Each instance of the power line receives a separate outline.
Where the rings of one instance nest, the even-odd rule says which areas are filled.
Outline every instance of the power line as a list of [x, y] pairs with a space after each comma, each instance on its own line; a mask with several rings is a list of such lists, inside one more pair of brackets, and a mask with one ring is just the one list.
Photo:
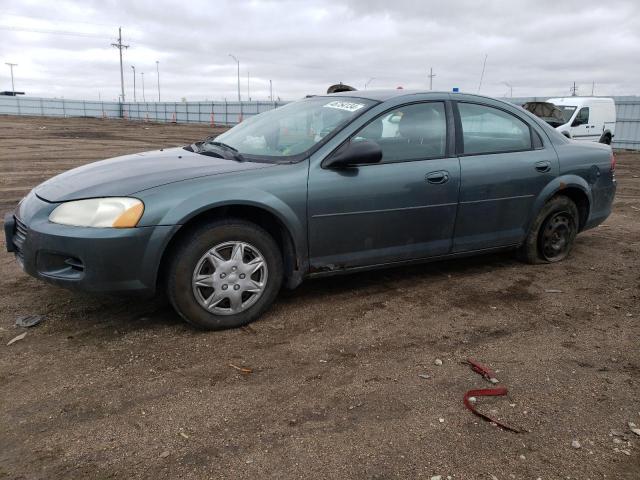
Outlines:
[[39, 33], [57, 35], [74, 36], [87, 38], [106, 39], [110, 39], [111, 37], [92, 34], [89, 33], [73, 32], [57, 30], [30, 28], [8, 26], [4, 25], [0, 25], [0, 30], [34, 33]]

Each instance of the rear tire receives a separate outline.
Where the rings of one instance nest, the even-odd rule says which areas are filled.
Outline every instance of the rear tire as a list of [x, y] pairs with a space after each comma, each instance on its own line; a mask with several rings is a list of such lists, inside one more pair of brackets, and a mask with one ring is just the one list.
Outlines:
[[239, 219], [228, 219], [223, 221], [208, 222], [187, 232], [173, 252], [168, 269], [167, 294], [173, 307], [182, 318], [196, 327], [209, 330], [217, 330], [238, 327], [254, 321], [272, 304], [280, 289], [283, 279], [283, 264], [281, 252], [273, 238], [259, 226]]
[[522, 260], [531, 264], [554, 263], [564, 260], [569, 255], [579, 228], [579, 213], [574, 201], [564, 196], [556, 196], [549, 200], [543, 207], [532, 224], [530, 231], [524, 243], [520, 248], [519, 255]]

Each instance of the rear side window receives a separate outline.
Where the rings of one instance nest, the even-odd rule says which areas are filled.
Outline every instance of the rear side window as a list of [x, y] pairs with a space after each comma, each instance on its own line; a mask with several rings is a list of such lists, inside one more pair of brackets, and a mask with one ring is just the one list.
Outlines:
[[464, 154], [469, 155], [487, 154], [528, 150], [532, 148], [531, 132], [527, 124], [515, 116], [496, 108], [483, 105], [464, 103], [458, 103], [462, 130]]
[[352, 141], [365, 140], [371, 140], [379, 144], [383, 153], [382, 163], [405, 161], [444, 157], [446, 150], [446, 139], [447, 133], [445, 107], [443, 102], [430, 102], [401, 106], [376, 118], [356, 134]]

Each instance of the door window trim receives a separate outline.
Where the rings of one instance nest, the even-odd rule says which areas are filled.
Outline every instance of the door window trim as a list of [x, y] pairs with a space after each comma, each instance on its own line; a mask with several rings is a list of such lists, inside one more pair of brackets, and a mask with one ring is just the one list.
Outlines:
[[[527, 152], [544, 149], [544, 142], [538, 133], [534, 131], [530, 123], [509, 111], [500, 107], [479, 102], [463, 100], [457, 100], [453, 102], [453, 111], [455, 119], [455, 140], [456, 152], [458, 157], [506, 154], [510, 153]], [[517, 119], [526, 125], [529, 129], [530, 143], [530, 148], [524, 149], [493, 151], [477, 153], [464, 153], [464, 144], [463, 131], [460, 112], [458, 106], [461, 103], [496, 109], [501, 111]], [[533, 134], [538, 135], [540, 142], [542, 146], [536, 149]]]
[[365, 164], [357, 165], [357, 168], [361, 167], [423, 161], [435, 160], [456, 157], [455, 150], [455, 128], [453, 128], [454, 113], [452, 107], [452, 103], [450, 100], [440, 99], [438, 100], [419, 100], [405, 103], [388, 108], [368, 121], [360, 127], [326, 156], [321, 163], [321, 168], [331, 170], [331, 168], [325, 167], [325, 162], [347, 144], [371, 123], [395, 110], [412, 105], [434, 103], [443, 103], [445, 114], [445, 127], [446, 131], [445, 150], [444, 155], [440, 156], [407, 159]]

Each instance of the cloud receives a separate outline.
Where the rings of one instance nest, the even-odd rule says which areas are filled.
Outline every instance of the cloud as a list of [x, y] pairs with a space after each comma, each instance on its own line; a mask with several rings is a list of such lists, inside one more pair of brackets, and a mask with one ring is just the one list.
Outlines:
[[[251, 99], [268, 99], [271, 79], [275, 96], [291, 99], [325, 91], [328, 85], [341, 81], [361, 88], [373, 77], [368, 88], [428, 88], [428, 70], [434, 67], [434, 89], [449, 90], [456, 85], [464, 91], [477, 92], [484, 58], [488, 55], [481, 93], [497, 96], [506, 94], [512, 84], [514, 96], [568, 94], [570, 85], [576, 81], [582, 94], [589, 94], [595, 81], [595, 94], [610, 95], [636, 94], [640, 79], [640, 32], [633, 20], [640, 17], [640, 2], [552, 1], [463, 1], [439, 2], [407, 0], [239, 1], [230, 0], [177, 2], [159, 1], [24, 1], [13, 4], [0, 19], [0, 61], [15, 63], [16, 88], [35, 96], [63, 96], [67, 98], [117, 98], [120, 88], [118, 50], [110, 46], [122, 25], [124, 42], [131, 47], [124, 52], [126, 95], [132, 99], [132, 65], [145, 74], [145, 88], [148, 99], [156, 96], [156, 63], [159, 59], [163, 100], [178, 101], [182, 98], [216, 100], [237, 98], [236, 63], [227, 55], [232, 52], [240, 61], [242, 98], [247, 98], [247, 72], [250, 76]], [[0, 69], [0, 89], [10, 89], [9, 68]], [[141, 77], [137, 77], [138, 99], [142, 97]]]

